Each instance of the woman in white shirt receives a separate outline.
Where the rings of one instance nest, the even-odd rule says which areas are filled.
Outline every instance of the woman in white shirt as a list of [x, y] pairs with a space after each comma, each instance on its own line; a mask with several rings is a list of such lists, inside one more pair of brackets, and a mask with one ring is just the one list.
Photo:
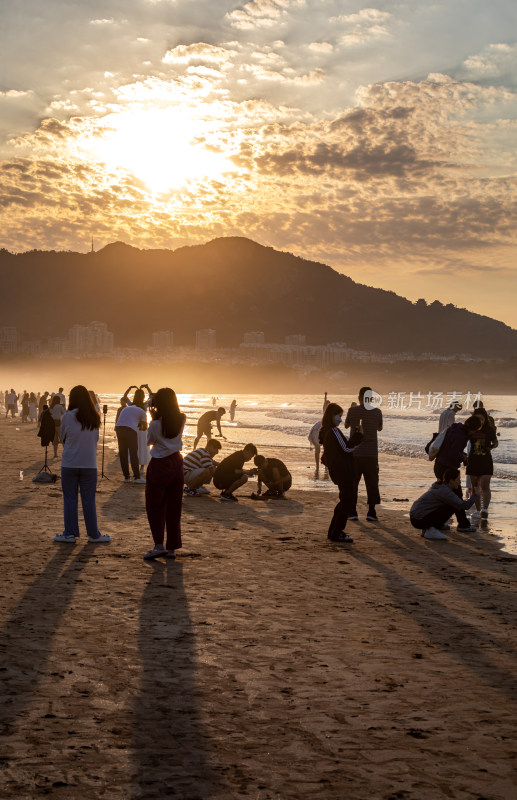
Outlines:
[[[152, 559], [162, 556], [174, 558], [176, 549], [181, 548], [181, 516], [184, 476], [183, 472], [182, 443], [182, 434], [186, 418], [180, 411], [175, 392], [169, 388], [161, 388], [153, 397], [153, 420], [150, 424], [146, 441], [152, 448], [150, 462], [147, 469], [146, 492], [146, 510], [155, 546], [144, 555], [144, 559]], [[164, 547], [165, 529], [167, 533], [166, 543]]]
[[64, 506], [64, 532], [53, 537], [55, 541], [74, 543], [79, 535], [78, 512], [78, 495], [80, 491], [84, 519], [89, 542], [109, 543], [112, 538], [108, 535], [101, 535], [98, 529], [95, 497], [97, 481], [97, 461], [96, 454], [100, 423], [100, 417], [85, 386], [79, 385], [72, 388], [69, 397], [69, 408], [62, 418], [60, 431], [63, 444], [61, 471], [61, 478]]
[[55, 433], [53, 443], [54, 453], [54, 457], [57, 457], [58, 453], [58, 445], [61, 440], [60, 435], [60, 428], [62, 419], [66, 411], [65, 407], [61, 404], [59, 395], [54, 395], [51, 402], [50, 409], [50, 413], [54, 421], [55, 427]]

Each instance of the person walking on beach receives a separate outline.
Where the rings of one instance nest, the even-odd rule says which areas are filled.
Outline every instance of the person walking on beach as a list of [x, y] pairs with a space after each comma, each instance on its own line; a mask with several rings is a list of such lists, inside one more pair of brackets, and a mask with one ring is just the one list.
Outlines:
[[221, 444], [219, 440], [215, 439], [210, 439], [205, 448], [199, 448], [189, 453], [184, 459], [184, 471], [185, 493], [190, 496], [198, 496], [211, 493], [205, 486], [211, 482], [217, 466], [213, 459], [221, 449]]
[[442, 411], [439, 418], [438, 433], [448, 429], [455, 421], [455, 416], [462, 408], [462, 404], [457, 401], [455, 401], [446, 409]]
[[319, 432], [322, 426], [322, 422], [318, 420], [312, 427], [308, 435], [308, 439], [310, 443], [312, 449], [314, 446], [315, 456], [316, 478], [317, 478], [319, 474], [320, 458], [321, 446], [319, 440]]
[[174, 558], [176, 550], [182, 547], [181, 532], [182, 491], [184, 481], [183, 460], [181, 454], [183, 429], [187, 418], [180, 410], [175, 392], [170, 388], [160, 388], [153, 398], [152, 421], [149, 426], [147, 440], [152, 449], [150, 462], [148, 466], [145, 494], [146, 511], [154, 543], [154, 547], [143, 556], [149, 561], [159, 557]]
[[220, 499], [223, 501], [229, 501], [238, 502], [238, 498], [234, 494], [235, 491], [246, 483], [249, 477], [255, 475], [257, 470], [253, 468], [249, 470], [244, 470], [244, 463], [250, 460], [257, 455], [257, 449], [254, 444], [248, 442], [242, 450], [236, 451], [227, 456], [216, 468], [213, 480], [215, 487], [220, 490]]
[[60, 398], [57, 394], [53, 396], [50, 406], [50, 413], [54, 421], [55, 429], [53, 442], [54, 456], [57, 457], [58, 453], [58, 446], [61, 440], [60, 433], [61, 422], [66, 410], [65, 406], [60, 403]]
[[28, 392], [24, 390], [22, 397], [21, 404], [22, 408], [21, 415], [21, 419], [22, 423], [28, 423], [29, 413], [29, 397], [30, 397]]
[[[444, 440], [434, 463], [434, 473], [438, 481], [442, 481], [446, 469], [459, 469], [461, 465], [466, 463], [467, 457], [464, 451], [471, 434], [481, 428], [481, 421], [477, 418], [472, 416], [462, 423], [454, 423], [447, 429]], [[458, 532], [475, 532], [476, 528], [470, 525], [463, 508], [456, 511], [457, 527]], [[463, 500], [461, 484], [455, 490], [458, 497]]]
[[335, 507], [328, 531], [328, 538], [333, 542], [353, 543], [353, 538], [345, 533], [347, 520], [353, 517], [356, 499], [356, 471], [354, 459], [354, 448], [360, 444], [363, 438], [362, 434], [357, 430], [353, 432], [349, 441], [339, 429], [342, 419], [343, 409], [337, 403], [329, 403], [323, 416], [321, 428], [319, 434], [319, 440], [323, 450], [322, 462], [329, 471], [330, 479], [339, 487], [339, 500]]
[[215, 422], [220, 436], [221, 438], [225, 438], [222, 433], [220, 419], [226, 412], [225, 408], [220, 407], [216, 410], [211, 410], [204, 413], [199, 419], [197, 425], [197, 435], [194, 442], [193, 449], [194, 451], [197, 447], [199, 442], [203, 435], [205, 435], [207, 439], [207, 443], [212, 437], [212, 423]]
[[368, 387], [361, 387], [358, 397], [359, 404], [349, 406], [344, 426], [351, 429], [351, 438], [355, 432], [362, 431], [363, 435], [362, 441], [354, 450], [355, 480], [355, 493], [354, 502], [351, 507], [349, 519], [357, 521], [357, 498], [359, 482], [363, 476], [366, 488], [368, 508], [366, 520], [373, 522], [378, 521], [375, 506], [380, 503], [379, 482], [378, 445], [377, 435], [383, 428], [383, 416], [379, 407], [366, 408], [364, 404], [364, 397], [372, 395], [372, 389]]
[[236, 406], [237, 408], [237, 403], [235, 399], [233, 399], [230, 405], [230, 419], [232, 423], [234, 421]]
[[31, 392], [29, 396], [29, 422], [37, 422], [38, 412], [38, 404], [35, 393]]
[[[258, 469], [257, 473], [258, 485], [256, 496], [266, 498], [282, 498], [292, 485], [292, 477], [284, 462], [276, 458], [266, 458], [262, 455], [256, 455], [254, 459], [254, 464]], [[262, 482], [267, 488], [266, 492], [262, 495]]]
[[100, 417], [91, 400], [88, 390], [83, 385], [73, 386], [70, 392], [68, 410], [64, 415], [61, 422], [61, 436], [63, 443], [61, 470], [61, 479], [64, 508], [64, 532], [53, 537], [56, 542], [74, 543], [79, 536], [78, 507], [78, 495], [80, 491], [84, 519], [89, 542], [100, 543], [110, 543], [112, 538], [108, 535], [102, 535], [98, 529], [95, 497], [97, 482], [97, 465], [96, 454], [100, 424]]
[[10, 412], [12, 418], [16, 417], [17, 409], [17, 405], [18, 397], [15, 391], [11, 388], [10, 392], [8, 393], [7, 398], [6, 412], [5, 417], [7, 418]]
[[476, 501], [476, 511], [472, 514], [472, 518], [488, 519], [488, 510], [491, 498], [491, 491], [490, 484], [493, 473], [493, 461], [491, 450], [495, 449], [498, 445], [497, 431], [494, 425], [490, 423], [488, 415], [484, 407], [478, 407], [472, 415], [482, 423], [479, 429], [472, 432], [469, 438], [470, 448], [467, 459], [466, 472], [469, 477], [473, 490], [477, 492]]
[[424, 538], [432, 540], [447, 540], [444, 530], [450, 530], [447, 521], [454, 513], [464, 513], [476, 502], [478, 496], [475, 492], [468, 500], [464, 500], [457, 495], [461, 484], [460, 469], [449, 468], [444, 471], [442, 479], [433, 483], [429, 490], [416, 500], [410, 508], [410, 521], [413, 527], [421, 531]]

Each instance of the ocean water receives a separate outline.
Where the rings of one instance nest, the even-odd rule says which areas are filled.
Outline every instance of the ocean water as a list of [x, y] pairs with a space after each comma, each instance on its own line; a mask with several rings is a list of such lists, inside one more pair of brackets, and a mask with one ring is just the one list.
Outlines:
[[[219, 396], [216, 403], [228, 409], [222, 420], [222, 431], [227, 440], [223, 442], [222, 457], [250, 442], [254, 443], [260, 453], [280, 458], [286, 463], [293, 476], [293, 488], [336, 493], [336, 488], [328, 479], [322, 466], [316, 476], [314, 453], [307, 438], [312, 425], [322, 417], [323, 396], [311, 395], [262, 395]], [[402, 517], [407, 517], [410, 505], [434, 480], [433, 466], [423, 449], [436, 429], [440, 409], [433, 411], [422, 408], [390, 409], [383, 403], [384, 430], [379, 434], [379, 457], [381, 504], [377, 512], [382, 515], [382, 508], [396, 509]], [[497, 537], [508, 552], [517, 553], [517, 396], [483, 396], [484, 406], [495, 419], [499, 435], [499, 447], [493, 451], [494, 475], [492, 482], [492, 498], [488, 523], [483, 523], [483, 534]], [[211, 397], [200, 395], [177, 395], [181, 409], [187, 416], [183, 452], [187, 453], [192, 447], [198, 419], [204, 411], [213, 408]], [[101, 402], [109, 405], [106, 420], [106, 445], [115, 449], [114, 420], [120, 395], [100, 395]], [[338, 403], [346, 410], [357, 397], [350, 395], [328, 398]], [[229, 405], [234, 396], [237, 403], [235, 422], [230, 422]], [[466, 410], [456, 415], [458, 422], [471, 413]], [[363, 482], [360, 488], [360, 498], [365, 496]]]

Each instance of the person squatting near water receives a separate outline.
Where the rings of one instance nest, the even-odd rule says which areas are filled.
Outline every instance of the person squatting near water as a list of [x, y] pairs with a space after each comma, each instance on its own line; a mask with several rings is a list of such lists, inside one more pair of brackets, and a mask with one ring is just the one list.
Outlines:
[[[257, 468], [257, 477], [258, 481], [257, 492], [251, 495], [253, 499], [264, 498], [283, 498], [285, 494], [292, 486], [292, 478], [291, 474], [284, 463], [280, 459], [256, 455], [254, 459], [254, 463]], [[262, 495], [262, 484], [266, 485], [266, 490]]]
[[[453, 514], [464, 513], [479, 499], [476, 492], [467, 500], [463, 500], [459, 494], [461, 481], [460, 470], [456, 468], [446, 468], [441, 479], [433, 483], [429, 490], [416, 500], [410, 508], [410, 521], [413, 527], [421, 531], [424, 538], [432, 540], [446, 540], [447, 536], [443, 531], [450, 530], [450, 526], [446, 524]], [[461, 532], [472, 532], [476, 530], [469, 527], [468, 531], [458, 526], [457, 530]]]
[[339, 499], [334, 511], [328, 530], [328, 538], [333, 542], [353, 543], [353, 538], [345, 533], [346, 524], [355, 508], [356, 500], [356, 472], [354, 458], [354, 449], [363, 441], [363, 435], [356, 429], [352, 435], [349, 441], [339, 429], [342, 419], [343, 409], [338, 404], [330, 402], [325, 410], [319, 435], [319, 440], [323, 450], [322, 463], [327, 467], [331, 481], [339, 487]]
[[254, 468], [248, 470], [244, 469], [244, 464], [257, 455], [257, 449], [254, 444], [248, 442], [243, 449], [230, 454], [216, 467], [213, 480], [215, 487], [220, 490], [220, 500], [226, 501], [238, 502], [238, 498], [234, 495], [235, 491], [246, 483], [248, 479], [256, 474], [257, 470]]
[[185, 484], [184, 493], [190, 496], [198, 496], [210, 494], [210, 490], [205, 487], [212, 481], [217, 465], [214, 458], [220, 450], [222, 445], [217, 439], [210, 439], [205, 448], [199, 448], [194, 450], [184, 457], [184, 480]]

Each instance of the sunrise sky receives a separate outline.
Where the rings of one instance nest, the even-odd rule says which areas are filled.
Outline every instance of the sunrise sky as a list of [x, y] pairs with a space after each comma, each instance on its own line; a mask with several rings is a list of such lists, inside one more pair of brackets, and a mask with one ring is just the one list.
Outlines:
[[73, 4], [55, 0], [9, 0], [0, 11], [2, 70], [0, 78], [1, 246], [16, 252], [35, 248], [88, 250], [93, 234], [96, 250], [117, 239], [144, 249], [198, 244], [220, 236], [241, 236], [330, 265], [360, 282], [389, 289], [413, 300], [423, 297], [468, 308], [517, 326], [516, 279], [517, 231], [517, 3], [513, 0], [384, 0], [370, 3], [345, 0], [85, 0]]

